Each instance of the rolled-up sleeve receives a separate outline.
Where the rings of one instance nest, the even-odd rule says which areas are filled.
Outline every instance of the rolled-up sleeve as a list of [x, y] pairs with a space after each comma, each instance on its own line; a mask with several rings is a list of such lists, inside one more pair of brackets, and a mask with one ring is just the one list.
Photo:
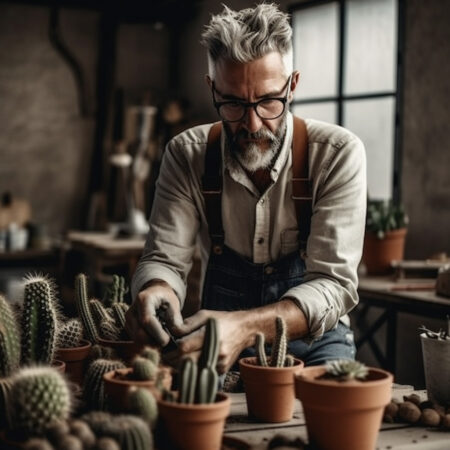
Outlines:
[[340, 319], [358, 304], [357, 282], [357, 268], [361, 258], [364, 233], [367, 195], [366, 186], [366, 162], [364, 146], [356, 136], [352, 135], [350, 139], [329, 146], [324, 153], [322, 168], [313, 183], [313, 213], [311, 223], [311, 232], [307, 242], [306, 271], [303, 284], [287, 290], [284, 296], [293, 299], [306, 316], [309, 327], [309, 335], [304, 339], [310, 342], [321, 337], [323, 333], [335, 327]]

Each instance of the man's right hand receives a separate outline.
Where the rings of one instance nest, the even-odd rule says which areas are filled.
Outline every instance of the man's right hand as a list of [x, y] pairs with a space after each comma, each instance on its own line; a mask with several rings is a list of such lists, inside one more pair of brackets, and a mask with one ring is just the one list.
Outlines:
[[164, 347], [169, 343], [170, 337], [164, 328], [177, 335], [179, 326], [183, 324], [180, 308], [180, 303], [178, 298], [173, 290], [165, 281], [153, 280], [140, 292], [126, 313], [126, 323], [125, 328], [134, 341], [141, 344], [160, 345]]

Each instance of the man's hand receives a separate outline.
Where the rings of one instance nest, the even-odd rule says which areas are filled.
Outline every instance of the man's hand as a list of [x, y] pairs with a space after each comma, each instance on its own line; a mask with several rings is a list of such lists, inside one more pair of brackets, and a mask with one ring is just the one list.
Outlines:
[[126, 313], [126, 323], [125, 327], [130, 336], [137, 342], [143, 344], [153, 344], [165, 346], [169, 343], [170, 337], [166, 329], [171, 333], [180, 335], [178, 328], [183, 325], [183, 321], [180, 310], [180, 303], [175, 293], [167, 283], [154, 280], [143, 290], [139, 293], [131, 306]]
[[205, 330], [204, 326], [209, 318], [216, 318], [218, 323], [218, 328], [220, 344], [218, 364], [217, 369], [219, 373], [223, 373], [229, 370], [229, 369], [236, 360], [243, 349], [249, 346], [253, 345], [252, 336], [245, 324], [246, 311], [227, 312], [208, 310], [201, 310], [185, 320], [183, 324], [177, 327], [179, 332], [185, 336], [178, 340], [178, 350], [175, 352], [167, 353], [164, 357], [165, 361], [170, 364], [176, 366], [179, 360], [188, 356], [198, 359], [203, 345]]

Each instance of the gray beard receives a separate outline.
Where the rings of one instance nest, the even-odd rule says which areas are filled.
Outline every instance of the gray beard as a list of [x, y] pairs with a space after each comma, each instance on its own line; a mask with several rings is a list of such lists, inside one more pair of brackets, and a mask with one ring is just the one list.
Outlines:
[[[234, 136], [226, 123], [224, 124], [225, 134], [225, 144], [229, 150], [230, 154], [239, 162], [244, 169], [250, 172], [254, 172], [261, 169], [266, 169], [270, 168], [281, 150], [286, 130], [287, 111], [286, 110], [278, 128], [274, 134], [267, 129], [263, 128], [254, 133], [249, 133], [242, 129]], [[269, 141], [270, 145], [267, 150], [261, 150], [256, 143], [250, 143], [242, 149], [237, 142], [240, 137], [247, 139], [263, 139]]]

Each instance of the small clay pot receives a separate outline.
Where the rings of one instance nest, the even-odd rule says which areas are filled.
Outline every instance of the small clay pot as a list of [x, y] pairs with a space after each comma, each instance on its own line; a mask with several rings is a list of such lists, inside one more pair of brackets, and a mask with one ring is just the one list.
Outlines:
[[301, 360], [294, 358], [294, 365], [290, 367], [270, 367], [258, 365], [256, 356], [239, 359], [240, 372], [244, 385], [249, 416], [252, 416], [264, 422], [274, 423], [278, 423], [290, 421], [293, 416], [295, 398], [294, 379], [294, 375], [299, 374], [305, 365]]
[[[144, 381], [136, 380], [132, 380], [133, 368], [125, 368], [123, 369], [118, 369], [108, 372], [103, 376], [105, 392], [108, 397], [108, 404], [111, 409], [116, 412], [123, 412], [129, 410], [128, 399], [128, 391], [133, 387], [145, 388], [151, 392], [157, 400], [161, 395], [160, 391], [156, 388], [155, 381], [150, 380]], [[162, 366], [158, 369], [164, 373], [162, 383], [163, 387], [168, 390], [171, 390], [172, 378], [171, 369], [168, 367]]]
[[56, 351], [56, 357], [57, 359], [65, 362], [66, 366], [65, 371], [70, 381], [77, 383], [79, 385], [83, 384], [84, 375], [87, 365], [87, 360], [92, 346], [90, 342], [86, 340], [82, 340], [80, 346], [72, 348], [58, 348]]
[[98, 344], [107, 347], [112, 348], [116, 353], [119, 358], [124, 361], [126, 365], [129, 365], [135, 356], [136, 356], [140, 353], [144, 346], [138, 344], [133, 341], [129, 340], [117, 340], [117, 341], [100, 338], [98, 340]]
[[175, 448], [178, 450], [220, 450], [222, 443], [222, 436], [226, 419], [229, 414], [231, 401], [229, 396], [223, 393], [218, 393], [214, 403], [204, 404], [188, 404], [158, 400], [159, 415], [162, 421], [164, 439], [170, 440], [171, 448]]
[[59, 373], [64, 374], [66, 369], [66, 365], [64, 361], [58, 360], [56, 359], [52, 361], [51, 367], [53, 368], [59, 372]]

